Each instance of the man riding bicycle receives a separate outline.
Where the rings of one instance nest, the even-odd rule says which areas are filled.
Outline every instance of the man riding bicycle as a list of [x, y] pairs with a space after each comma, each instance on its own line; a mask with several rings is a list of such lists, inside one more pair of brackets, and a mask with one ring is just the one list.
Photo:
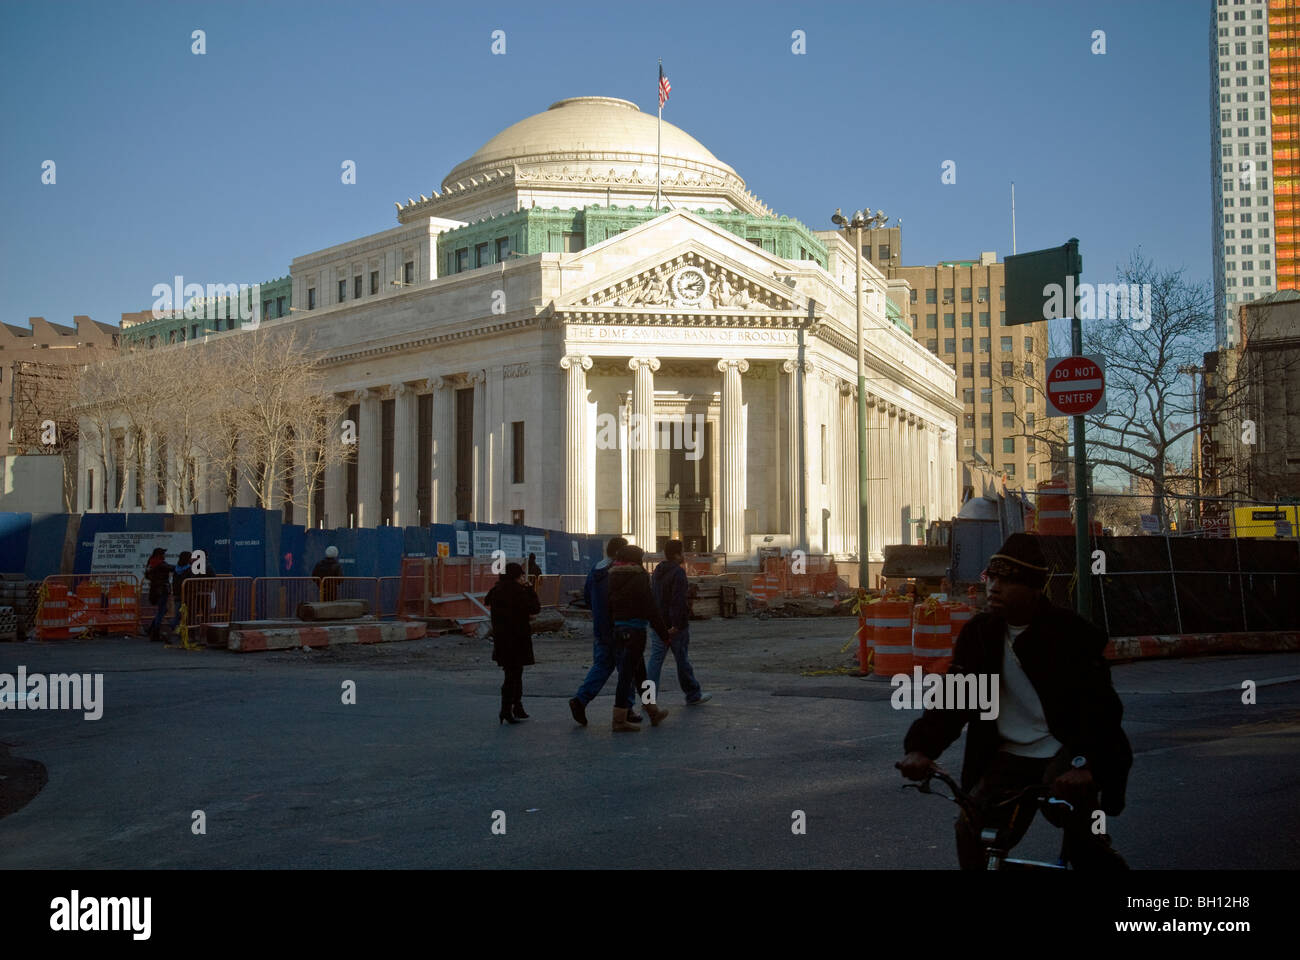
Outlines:
[[[1052, 795], [1073, 805], [1073, 813], [1043, 814], [1064, 830], [1067, 859], [1077, 870], [1127, 869], [1105, 834], [1094, 832], [1094, 810], [1117, 816], [1123, 809], [1132, 752], [1121, 726], [1123, 706], [1113, 687], [1104, 653], [1106, 634], [1072, 612], [1055, 606], [1042, 593], [1048, 570], [1037, 540], [1027, 534], [1013, 534], [988, 563], [988, 610], [971, 618], [957, 639], [949, 673], [997, 676], [1000, 708], [996, 716], [982, 719], [978, 709], [929, 709], [910, 727], [904, 742], [903, 776], [913, 780], [924, 780], [933, 763], [969, 723], [960, 785], [982, 810], [983, 823], [973, 823], [964, 811], [956, 825], [958, 858], [962, 869], [982, 869], [985, 864], [979, 836], [982, 827], [1004, 827], [1012, 810], [994, 805], [1034, 783], [1051, 784]], [[1018, 816], [1008, 848], [1021, 840], [1033, 817]]]

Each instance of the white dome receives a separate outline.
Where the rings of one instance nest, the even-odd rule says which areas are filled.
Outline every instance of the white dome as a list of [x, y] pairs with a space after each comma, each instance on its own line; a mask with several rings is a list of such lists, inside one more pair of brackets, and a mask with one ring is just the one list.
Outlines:
[[[650, 164], [642, 170], [653, 176], [656, 151], [657, 116], [642, 112], [635, 103], [617, 98], [590, 96], [565, 99], [552, 104], [548, 109], [511, 125], [486, 143], [468, 159], [455, 167], [443, 182], [443, 189], [485, 172], [519, 166], [568, 166], [571, 170], [584, 169], [589, 165], [604, 173], [599, 164]], [[686, 170], [739, 179], [733, 169], [720, 161], [694, 137], [665, 121], [662, 126], [662, 153], [664, 174]]]

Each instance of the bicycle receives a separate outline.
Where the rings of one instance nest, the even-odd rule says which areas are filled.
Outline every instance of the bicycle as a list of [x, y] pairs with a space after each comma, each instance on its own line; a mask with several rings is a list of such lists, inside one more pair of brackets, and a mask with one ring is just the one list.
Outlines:
[[[1010, 808], [1010, 815], [1001, 829], [980, 827], [983, 816], [977, 804], [949, 775], [936, 765], [932, 765], [926, 777], [918, 783], [903, 784], [903, 789], [914, 788], [923, 793], [939, 796], [960, 806], [973, 826], [977, 828], [979, 841], [984, 851], [986, 870], [1068, 870], [1065, 837], [1056, 863], [1009, 857], [1016, 828], [1026, 814], [1030, 819], [1039, 808], [1046, 809], [1051, 806], [1060, 806], [1073, 813], [1074, 806], [1067, 801], [1050, 796], [1052, 786], [1045, 784], [1033, 784], [989, 808], [991, 812]], [[931, 781], [934, 777], [947, 785], [953, 796], [948, 796], [931, 788]]]

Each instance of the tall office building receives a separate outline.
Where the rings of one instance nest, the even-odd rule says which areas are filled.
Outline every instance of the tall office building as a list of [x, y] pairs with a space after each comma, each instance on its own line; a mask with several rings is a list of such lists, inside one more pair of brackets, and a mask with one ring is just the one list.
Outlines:
[[957, 375], [956, 391], [965, 408], [958, 426], [958, 459], [1006, 477], [1009, 487], [1036, 488], [1036, 482], [1053, 476], [1053, 444], [1060, 440], [1054, 429], [1052, 442], [1041, 436], [1054, 425], [1044, 421], [1046, 411], [1042, 389], [1048, 344], [1046, 324], [1006, 325], [1004, 265], [993, 252], [982, 252], [977, 258], [920, 266], [901, 266], [901, 227], [888, 227], [864, 231], [863, 254], [890, 279], [904, 279], [911, 285], [911, 302], [903, 309], [915, 339], [946, 363]]
[[1221, 347], [1238, 341], [1235, 320], [1238, 306], [1279, 289], [1296, 289], [1300, 273], [1300, 250], [1297, 237], [1300, 176], [1300, 6], [1296, 0], [1210, 0], [1211, 20], [1210, 30], [1214, 285], [1216, 304], [1216, 342]]

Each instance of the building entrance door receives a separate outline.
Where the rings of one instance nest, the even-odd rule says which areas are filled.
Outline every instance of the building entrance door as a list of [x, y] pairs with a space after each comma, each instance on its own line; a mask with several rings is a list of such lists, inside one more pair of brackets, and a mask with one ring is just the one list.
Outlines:
[[[671, 446], [661, 445], [656, 454], [656, 550], [661, 553], [666, 540], [682, 539], [686, 552], [701, 553], [711, 551], [712, 512], [711, 491], [713, 465], [711, 455], [714, 424], [706, 422], [698, 433], [686, 432], [685, 442]], [[680, 439], [682, 434], [676, 431], [671, 436]]]

